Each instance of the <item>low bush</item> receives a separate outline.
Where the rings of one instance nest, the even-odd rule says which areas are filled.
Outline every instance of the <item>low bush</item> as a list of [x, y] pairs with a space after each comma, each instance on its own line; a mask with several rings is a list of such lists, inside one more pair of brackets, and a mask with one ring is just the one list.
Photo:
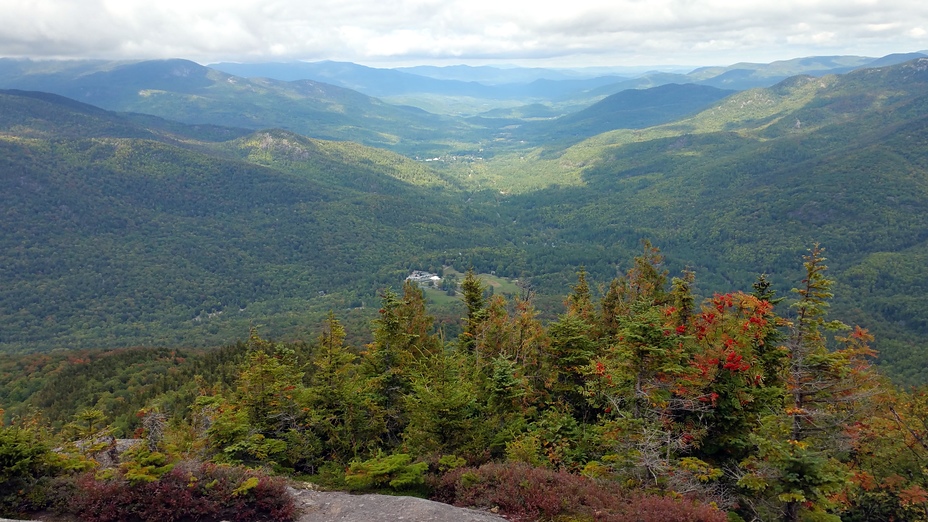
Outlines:
[[389, 486], [394, 490], [401, 490], [415, 488], [424, 483], [424, 474], [428, 467], [428, 463], [424, 462], [412, 463], [412, 457], [407, 454], [393, 454], [388, 456], [380, 455], [366, 461], [352, 463], [345, 475], [345, 482], [350, 490], [361, 491], [373, 490]]
[[[52, 477], [66, 466], [63, 457], [51, 451], [43, 436], [42, 432], [33, 426], [4, 426], [0, 423], [0, 516], [15, 516], [29, 511], [43, 508], [46, 503], [47, 490]], [[0, 419], [2, 419], [2, 410], [0, 410]]]
[[75, 478], [76, 488], [66, 511], [87, 522], [150, 521], [178, 521], [187, 520], [210, 521], [228, 520], [235, 522], [258, 521], [281, 522], [294, 520], [296, 513], [295, 503], [286, 489], [284, 480], [242, 467], [212, 464], [185, 460], [154, 481], [131, 481], [122, 473], [102, 480], [90, 472]]
[[726, 514], [711, 506], [682, 499], [637, 494], [621, 491], [615, 483], [597, 481], [578, 475], [531, 466], [522, 463], [487, 464], [478, 468], [458, 468], [434, 480], [432, 484], [435, 500], [462, 506], [486, 508], [496, 507], [511, 520], [524, 521], [563, 519], [567, 517], [604, 522], [618, 522], [632, 520], [639, 522], [726, 522]]

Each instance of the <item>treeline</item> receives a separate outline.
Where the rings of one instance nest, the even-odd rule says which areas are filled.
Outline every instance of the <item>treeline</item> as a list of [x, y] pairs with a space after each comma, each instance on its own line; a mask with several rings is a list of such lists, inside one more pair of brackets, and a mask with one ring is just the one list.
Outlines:
[[[698, 303], [692, 292], [695, 276], [687, 271], [669, 280], [660, 253], [648, 244], [629, 271], [609, 284], [600, 300], [594, 300], [583, 268], [557, 319], [543, 325], [530, 301], [486, 295], [482, 282], [471, 271], [460, 285], [467, 311], [458, 337], [450, 341], [428, 313], [421, 289], [407, 282], [401, 295], [385, 290], [368, 346], [348, 347], [345, 330], [336, 315], [329, 314], [318, 337], [307, 343], [273, 343], [254, 330], [247, 342], [217, 353], [213, 362], [197, 367], [197, 376], [149, 400], [141, 420], [155, 415], [165, 422], [153, 446], [164, 461], [145, 472], [156, 478], [182, 457], [267, 468], [345, 489], [429, 490], [447, 500], [500, 497], [472, 491], [508, 487], [499, 479], [513, 469], [557, 471], [541, 480], [564, 485], [569, 476], [626, 495], [670, 496], [727, 511], [731, 520], [928, 520], [928, 444], [928, 399], [923, 390], [896, 390], [870, 366], [874, 356], [868, 331], [827, 319], [831, 282], [826, 278], [823, 251], [815, 246], [804, 259], [805, 275], [789, 308], [762, 275], [750, 291], [719, 294]], [[527, 494], [535, 485], [525, 484], [522, 510], [542, 518], [586, 513], [593, 492], [571, 505], [572, 513], [546, 511], [540, 500], [553, 493]], [[81, 418], [104, 418], [102, 409], [81, 411]], [[139, 420], [138, 435], [150, 436], [151, 425]], [[596, 508], [607, 514], [619, 508]]]

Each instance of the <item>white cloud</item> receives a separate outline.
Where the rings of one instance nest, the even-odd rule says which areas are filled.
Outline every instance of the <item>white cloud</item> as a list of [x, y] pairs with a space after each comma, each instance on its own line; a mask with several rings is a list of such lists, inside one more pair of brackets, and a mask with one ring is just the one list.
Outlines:
[[922, 1], [830, 0], [572, 0], [568, 2], [544, 0], [251, 0], [233, 2], [212, 0], [3, 0], [0, 4], [0, 18], [9, 22], [0, 27], [0, 56], [126, 58], [184, 57], [204, 62], [222, 60], [339, 59], [373, 64], [451, 60], [455, 62], [499, 60], [547, 63], [562, 61], [577, 65], [662, 63], [725, 64], [737, 61], [763, 61], [819, 54], [882, 54], [928, 49], [928, 4]]

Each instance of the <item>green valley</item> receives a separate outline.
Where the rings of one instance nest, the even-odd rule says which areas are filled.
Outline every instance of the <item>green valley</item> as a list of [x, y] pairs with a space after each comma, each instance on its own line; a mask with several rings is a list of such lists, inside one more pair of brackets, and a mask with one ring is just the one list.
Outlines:
[[[468, 269], [520, 280], [524, 291], [535, 293], [547, 318], [561, 310], [558, 298], [580, 265], [602, 280], [622, 271], [645, 237], [661, 247], [674, 274], [688, 267], [700, 275], [701, 296], [730, 287], [747, 288], [763, 272], [783, 291], [798, 273], [797, 256], [816, 241], [828, 248], [837, 282], [835, 309], [874, 330], [886, 372], [903, 382], [922, 382], [927, 359], [928, 320], [919, 305], [926, 245], [925, 76], [923, 58], [901, 64], [820, 77], [796, 76], [776, 85], [734, 93], [670, 86], [616, 95], [573, 115], [543, 121], [514, 112], [468, 121], [419, 113], [416, 124], [398, 114], [416, 114], [349, 92], [319, 85], [317, 102], [306, 97], [309, 83], [240, 79], [184, 62], [88, 65], [84, 69], [8, 76], [107, 100], [108, 106], [160, 114], [114, 113], [50, 95], [10, 91], [3, 95], [2, 130], [5, 224], [0, 342], [7, 351], [46, 350], [59, 347], [216, 345], [240, 337], [251, 324], [266, 324], [271, 335], [297, 335], [329, 308], [363, 324], [384, 287], [398, 287], [410, 270]], [[317, 136], [353, 137], [327, 124], [345, 116], [336, 127], [376, 129], [375, 120], [407, 136], [394, 143], [407, 157], [350, 142], [320, 141]], [[646, 100], [666, 123], [645, 127], [624, 111], [635, 109], [635, 100]], [[149, 97], [128, 94], [130, 89], [201, 103], [202, 111], [151, 103]], [[313, 139], [283, 128], [282, 113], [298, 119]], [[446, 147], [438, 156], [415, 157], [425, 142]], [[280, 100], [287, 94], [316, 112], [314, 116]], [[160, 119], [180, 112], [195, 125]], [[267, 111], [247, 110], [258, 94]]]

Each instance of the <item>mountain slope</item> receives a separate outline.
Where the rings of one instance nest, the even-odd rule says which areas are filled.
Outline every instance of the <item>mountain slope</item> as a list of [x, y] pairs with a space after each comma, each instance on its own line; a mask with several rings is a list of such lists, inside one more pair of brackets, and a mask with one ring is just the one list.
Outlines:
[[[13, 108], [34, 104], [28, 130], [22, 123], [5, 122], [0, 128], [0, 205], [4, 210], [4, 225], [0, 240], [0, 276], [5, 284], [0, 296], [0, 350], [72, 347], [222, 343], [239, 336], [258, 320], [274, 331], [291, 331], [303, 313], [314, 306], [346, 308], [375, 300], [377, 289], [402, 281], [410, 261], [451, 245], [472, 246], [476, 235], [493, 242], [494, 224], [480, 209], [430, 189], [448, 184], [416, 163], [394, 154], [355, 145], [318, 142], [281, 131], [261, 132], [225, 142], [195, 141], [134, 125], [124, 117], [101, 111], [81, 112], [72, 103], [0, 93], [0, 114], [13, 114]], [[87, 137], [51, 133], [56, 124], [85, 118], [101, 129], [110, 120], [114, 133], [101, 130]]]
[[186, 125], [152, 116], [137, 114], [114, 114], [98, 107], [46, 92], [0, 89], [0, 95], [4, 95], [4, 112], [0, 114], [0, 128], [11, 134], [36, 138], [63, 137], [72, 138], [113, 137], [156, 138], [180, 140], [189, 139], [211, 141], [222, 141], [242, 136], [250, 132], [245, 129], [206, 124], [198, 125]]
[[[837, 278], [835, 315], [875, 330], [882, 359], [896, 377], [918, 382], [928, 362], [928, 315], [919, 303], [927, 288], [920, 263], [928, 253], [928, 112], [928, 58], [900, 65], [821, 78], [797, 77], [770, 88], [742, 92], [689, 119], [641, 131], [614, 131], [587, 140], [548, 160], [535, 155], [520, 168], [533, 172], [562, 171], [560, 185], [516, 195], [509, 200], [511, 215], [549, 232], [547, 242], [565, 250], [588, 253], [574, 256], [594, 273], [609, 274], [615, 268], [595, 262], [597, 257], [612, 259], [642, 236], [662, 246], [672, 267], [695, 269], [704, 291], [736, 285], [747, 289], [757, 273], [770, 272], [783, 292], [795, 284], [799, 257], [812, 243], [821, 242], [828, 250], [833, 277]], [[544, 249], [537, 247], [531, 272], [545, 274]]]

